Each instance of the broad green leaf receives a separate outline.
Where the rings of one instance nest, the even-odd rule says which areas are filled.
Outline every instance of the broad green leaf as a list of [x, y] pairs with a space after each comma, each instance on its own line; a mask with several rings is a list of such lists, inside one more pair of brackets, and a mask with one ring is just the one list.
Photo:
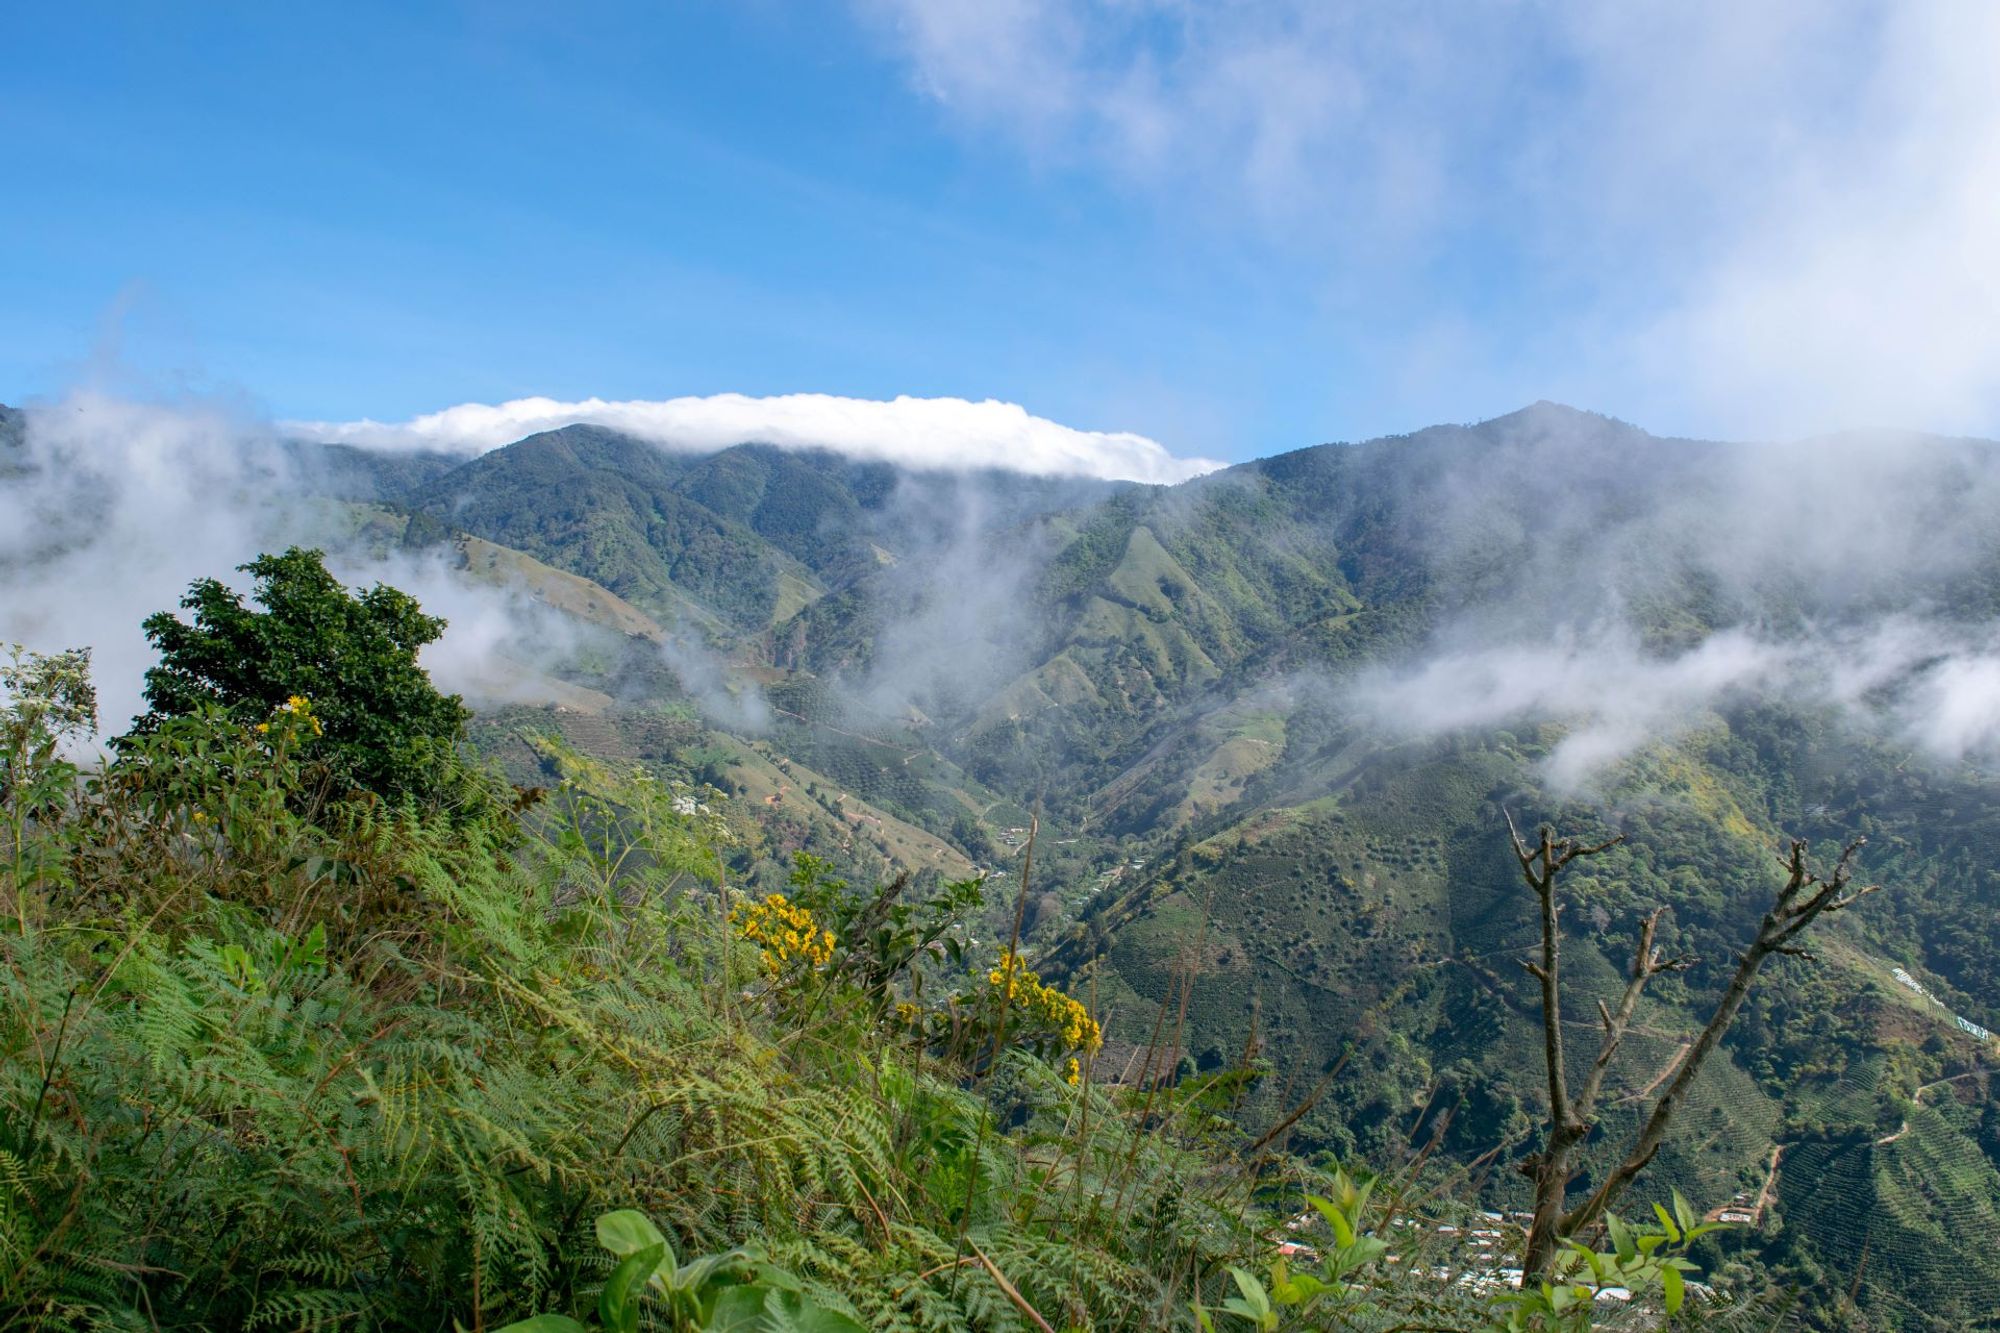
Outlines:
[[775, 1289], [756, 1284], [729, 1288], [720, 1295], [704, 1326], [704, 1333], [867, 1333], [863, 1326], [847, 1315], [816, 1304], [801, 1292]]
[[1299, 1274], [1292, 1279], [1291, 1286], [1296, 1293], [1299, 1301], [1308, 1300], [1331, 1288], [1329, 1284], [1310, 1274]]
[[1348, 1217], [1346, 1208], [1320, 1196], [1307, 1195], [1308, 1202], [1323, 1218], [1334, 1232], [1337, 1245], [1344, 1247], [1351, 1244], [1354, 1238], [1354, 1230]]
[[667, 1267], [673, 1267], [676, 1263], [670, 1243], [654, 1223], [642, 1213], [628, 1208], [603, 1214], [596, 1222], [597, 1240], [604, 1248], [617, 1255], [628, 1256], [653, 1245], [662, 1245]]
[[[672, 1274], [672, 1286], [678, 1290], [700, 1294], [722, 1279], [735, 1283], [752, 1280], [756, 1273], [757, 1263], [746, 1250], [733, 1249], [716, 1254], [704, 1256], [690, 1261]], [[788, 1274], [782, 1274], [784, 1280], [765, 1283], [769, 1286], [795, 1288], [799, 1285]], [[775, 1274], [783, 1270], [772, 1269]]]
[[1674, 1218], [1662, 1204], [1655, 1202], [1653, 1207], [1670, 1241], [1677, 1243], [1681, 1240], [1682, 1234]]
[[1672, 1191], [1673, 1209], [1682, 1232], [1686, 1233], [1697, 1225], [1699, 1220], [1680, 1191], [1676, 1188]]
[[727, 1289], [718, 1296], [704, 1326], [706, 1333], [758, 1333], [765, 1328], [766, 1299], [768, 1289], [755, 1285], [745, 1285]]
[[502, 1327], [496, 1333], [588, 1333], [586, 1326], [580, 1322], [567, 1316], [545, 1313]]
[[1271, 1310], [1270, 1301], [1261, 1283], [1254, 1275], [1239, 1267], [1230, 1266], [1228, 1270], [1249, 1307], [1260, 1319]]
[[820, 1306], [801, 1293], [775, 1290], [767, 1292], [765, 1330], [769, 1333], [868, 1333], [862, 1325], [845, 1314]]
[[1664, 1302], [1666, 1311], [1670, 1317], [1679, 1312], [1685, 1298], [1685, 1284], [1679, 1269], [1670, 1266], [1662, 1268], [1661, 1275], [1664, 1292]]
[[664, 1260], [665, 1244], [653, 1244], [627, 1256], [614, 1269], [607, 1279], [599, 1301], [599, 1318], [604, 1328], [615, 1333], [636, 1333], [640, 1315], [640, 1293]]
[[1631, 1233], [1624, 1223], [1616, 1215], [1606, 1215], [1607, 1229], [1615, 1250], [1621, 1259], [1632, 1259], [1637, 1252]]

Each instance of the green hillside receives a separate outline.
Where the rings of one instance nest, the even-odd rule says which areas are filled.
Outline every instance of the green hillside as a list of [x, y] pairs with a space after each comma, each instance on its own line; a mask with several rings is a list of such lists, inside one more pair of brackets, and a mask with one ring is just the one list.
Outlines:
[[[1909, 438], [1837, 474], [1816, 461], [1853, 454], [1842, 440], [1756, 447], [1663, 438], [1603, 417], [1543, 403], [1495, 421], [1278, 455], [1169, 488], [927, 473], [751, 444], [703, 455], [673, 453], [590, 426], [548, 432], [469, 461], [328, 456], [326, 492], [383, 503], [482, 576], [517, 580], [624, 645], [569, 670], [567, 712], [496, 711], [474, 724], [477, 743], [530, 779], [539, 760], [521, 736], [549, 724], [581, 749], [714, 785], [736, 802], [746, 875], [802, 849], [871, 875], [1017, 874], [1039, 818], [1024, 927], [1042, 967], [1095, 996], [1117, 1068], [1169, 1030], [1175, 1080], [1263, 1061], [1237, 1111], [1267, 1124], [1299, 1107], [1288, 1146], [1378, 1162], [1414, 1161], [1494, 1209], [1521, 1208], [1541, 1104], [1539, 997], [1516, 963], [1536, 935], [1501, 815], [1628, 837], [1566, 884], [1570, 1023], [1585, 1040], [1628, 966], [1635, 922], [1663, 906], [1672, 949], [1698, 961], [1650, 989], [1615, 1064], [1585, 1173], [1601, 1172], [1706, 1015], [1769, 895], [1783, 839], [1869, 837], [1863, 869], [1884, 891], [1815, 933], [1815, 958], [1773, 961], [1643, 1180], [1712, 1208], [1771, 1196], [1716, 1255], [1800, 1287], [1808, 1325], [1942, 1330], [2000, 1317], [1980, 1260], [1953, 1279], [1943, 1257], [1979, 1250], [2000, 1202], [2000, 1131], [1983, 1072], [1996, 1054], [1962, 1025], [2000, 1027], [2000, 834], [1993, 779], [1976, 760], [1937, 759], [1905, 720], [1924, 664], [1983, 637], [2000, 604], [2000, 543], [1987, 510], [2000, 487], [2000, 454], [1984, 442]], [[1453, 711], [1499, 668], [1481, 664], [1438, 697], [1366, 693], [1458, 652], [1560, 673], [1550, 648], [1610, 657], [1629, 677], [1567, 697], [1531, 677], [1513, 714]], [[703, 692], [658, 652], [663, 637], [696, 644], [735, 700], [757, 700], [761, 725], [701, 716]], [[1932, 642], [1848, 695], [1823, 682], [1919, 623]], [[1684, 686], [1718, 642], [1771, 659], [1742, 689]], [[1558, 765], [1618, 718], [1630, 696], [1637, 721], [1579, 786]], [[1907, 1112], [1903, 1109], [1926, 1083], [1952, 1092]], [[1893, 968], [1920, 979], [1936, 1001], [1914, 999]], [[1949, 1314], [1921, 1312], [1930, 1290], [1949, 1293]], [[1785, 655], [1833, 644], [1830, 666]], [[1814, 687], [1760, 690], [1785, 670]]]

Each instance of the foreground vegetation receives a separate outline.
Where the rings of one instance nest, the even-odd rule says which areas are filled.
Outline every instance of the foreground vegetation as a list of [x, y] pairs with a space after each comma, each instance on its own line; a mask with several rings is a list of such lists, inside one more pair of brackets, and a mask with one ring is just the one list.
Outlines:
[[[554, 788], [539, 800], [462, 769], [431, 806], [339, 787], [311, 755], [321, 732], [309, 697], [288, 698], [254, 724], [206, 705], [126, 739], [108, 764], [80, 773], [59, 750], [93, 721], [84, 659], [16, 658], [0, 733], [8, 918], [0, 958], [0, 1324], [27, 1327], [217, 1328], [574, 1326], [716, 1328], [1583, 1327], [1596, 1285], [1658, 1285], [1678, 1306], [1687, 1215], [1652, 1232], [1614, 1231], [1606, 1255], [1576, 1257], [1569, 1285], [1488, 1300], [1472, 1284], [1388, 1264], [1389, 1235], [1422, 1243], [1400, 1186], [1286, 1158], [1228, 1113], [1253, 1068], [1179, 1088], [1148, 1079], [1107, 1087], [1093, 1068], [1098, 1027], [1083, 1005], [1040, 982], [1012, 951], [975, 950], [963, 926], [981, 893], [968, 883], [913, 901], [900, 883], [858, 893], [804, 858], [787, 896], [735, 897], [721, 880], [717, 821], [695, 793], [548, 749]], [[1312, 1196], [1311, 1225], [1287, 1234], [1280, 1222]], [[1272, 1259], [1282, 1233], [1309, 1247]]]

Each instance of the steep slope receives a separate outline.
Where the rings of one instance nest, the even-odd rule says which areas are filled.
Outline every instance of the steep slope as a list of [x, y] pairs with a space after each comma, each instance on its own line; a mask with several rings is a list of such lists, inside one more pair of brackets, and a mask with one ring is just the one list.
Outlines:
[[[549, 433], [426, 481], [406, 500], [431, 516], [607, 585], [645, 619], [702, 627], [773, 713], [758, 744], [700, 729], [648, 745], [773, 797], [783, 845], [869, 852], [874, 818], [940, 871], [967, 861], [1013, 874], [1032, 813], [1042, 817], [1028, 923], [1051, 968], [1090, 980], [1114, 1038], [1112, 1076], [1168, 1013], [1181, 1075], [1261, 1054], [1271, 1069], [1239, 1112], [1275, 1120], [1340, 1069], [1293, 1127], [1294, 1143], [1390, 1163], [1435, 1140], [1433, 1164], [1481, 1164], [1474, 1186], [1511, 1206], [1538, 1103], [1538, 1003], [1514, 962], [1535, 931], [1503, 840], [1500, 810], [1630, 837], [1569, 885], [1570, 1022], [1587, 1038], [1595, 999], [1618, 986], [1635, 920], [1659, 904], [1696, 970], [1655, 986], [1614, 1069], [1595, 1170], [1701, 1022], [1769, 890], [1770, 850], [1786, 836], [1872, 836], [1866, 867], [1886, 891], [1822, 933], [1819, 963], [1774, 963], [1646, 1180], [1709, 1204], [1777, 1195], [1734, 1251], [1841, 1294], [1855, 1282], [1881, 1327], [1926, 1328], [1912, 1291], [1941, 1279], [1918, 1253], [1978, 1243], [2000, 1142], [1981, 1070], [2000, 1052], [1885, 981], [1900, 966], [1976, 1027], [2000, 1027], [1999, 791], [1975, 750], [1942, 751], [1914, 721], [1941, 655], [1966, 653], [1969, 727], [2000, 601], [2000, 452], [1985, 442], [1903, 437], [1756, 447], [1656, 438], [1621, 422], [1542, 403], [1494, 421], [1279, 455], [1171, 488], [931, 476], [753, 445], [687, 458], [582, 428]], [[1882, 1220], [1855, 1233], [1810, 1186], [1816, 1152]], [[1839, 1157], [1818, 1121], [1836, 1088], [1868, 1151]], [[1944, 1078], [1964, 1100], [1906, 1118], [1899, 1105]], [[563, 725], [612, 748], [628, 723], [616, 712]], [[1990, 1318], [1976, 1281], [1947, 1287], [1959, 1320]], [[1938, 1178], [1937, 1217], [1915, 1217], [1927, 1172]]]
[[409, 495], [406, 503], [457, 528], [518, 549], [600, 584], [671, 625], [682, 621], [751, 633], [794, 612], [824, 591], [811, 571], [743, 526], [680, 494], [676, 486], [687, 470], [688, 460], [599, 428], [578, 426], [545, 433], [493, 451], [436, 478]]

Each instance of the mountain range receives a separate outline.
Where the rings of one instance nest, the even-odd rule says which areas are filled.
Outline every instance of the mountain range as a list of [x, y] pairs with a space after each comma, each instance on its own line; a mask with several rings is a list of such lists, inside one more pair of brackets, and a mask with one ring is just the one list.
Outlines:
[[[1884, 891], [1817, 933], [1812, 958], [1773, 963], [1641, 1187], [1747, 1213], [1726, 1255], [1793, 1280], [1825, 1319], [1840, 1301], [1883, 1328], [1972, 1328], [2000, 1322], [2000, 1108], [1988, 1083], [2000, 1013], [2000, 830], [1991, 760], [2000, 750], [2000, 445], [1883, 433], [1760, 445], [1660, 438], [1613, 419], [1545, 403], [1487, 422], [1262, 458], [1172, 486], [909, 469], [757, 443], [683, 454], [587, 424], [542, 433], [473, 458], [289, 442], [285, 463], [360, 547], [442, 554], [467, 577], [520, 590], [578, 631], [479, 698], [473, 741], [531, 782], [534, 732], [711, 784], [730, 796], [740, 875], [776, 881], [790, 851], [824, 854], [854, 876], [989, 874], [997, 931], [1023, 892], [1031, 949], [1105, 1016], [1111, 1072], [1168, 1024], [1181, 1078], [1247, 1061], [1264, 1072], [1232, 1115], [1267, 1123], [1296, 1110], [1292, 1144], [1386, 1166], [1420, 1159], [1496, 1207], [1520, 1207], [1539, 1103], [1539, 997], [1519, 967], [1536, 925], [1506, 842], [1504, 816], [1627, 839], [1565, 885], [1573, 1022], [1584, 1032], [1626, 969], [1635, 922], [1657, 906], [1693, 968], [1652, 988], [1616, 1065], [1590, 1168], [1597, 1169], [1699, 1026], [1769, 896], [1783, 839], [1869, 837], [1863, 867]], [[0, 411], [0, 485], [23, 426]]]

